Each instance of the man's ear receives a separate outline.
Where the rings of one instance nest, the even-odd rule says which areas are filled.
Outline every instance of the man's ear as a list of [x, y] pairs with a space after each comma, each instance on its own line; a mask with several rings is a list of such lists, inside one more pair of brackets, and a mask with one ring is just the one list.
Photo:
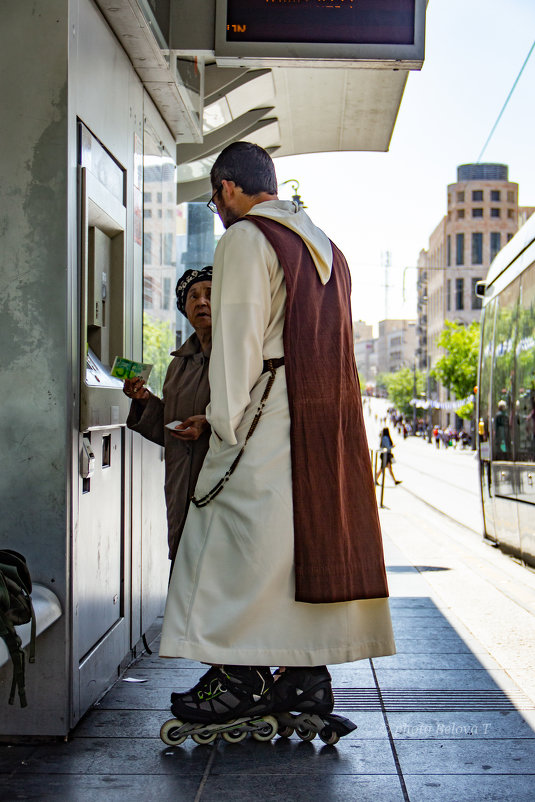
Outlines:
[[221, 184], [222, 190], [228, 199], [232, 199], [236, 193], [237, 187], [234, 181], [230, 180], [222, 179]]

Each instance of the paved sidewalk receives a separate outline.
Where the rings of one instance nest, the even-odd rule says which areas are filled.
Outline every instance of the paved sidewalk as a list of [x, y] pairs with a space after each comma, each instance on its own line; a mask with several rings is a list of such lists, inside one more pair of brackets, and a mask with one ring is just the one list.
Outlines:
[[[390, 489], [382, 516], [398, 655], [331, 668], [339, 712], [353, 719], [359, 728], [334, 746], [326, 746], [318, 739], [305, 744], [295, 736], [265, 744], [250, 739], [234, 746], [221, 741], [201, 747], [188, 740], [181, 746], [169, 749], [158, 738], [160, 725], [167, 717], [170, 691], [190, 688], [205, 669], [187, 660], [160, 660], [156, 652], [142, 657], [79, 724], [68, 743], [0, 746], [0, 784], [2, 800], [32, 800], [66, 802], [171, 800], [175, 802], [403, 802], [485, 802], [532, 802], [535, 798], [535, 692], [530, 685], [534, 644], [535, 579], [502, 555], [479, 549], [475, 541], [464, 545], [461, 531], [399, 488]], [[515, 585], [518, 598], [514, 597], [509, 581]]]

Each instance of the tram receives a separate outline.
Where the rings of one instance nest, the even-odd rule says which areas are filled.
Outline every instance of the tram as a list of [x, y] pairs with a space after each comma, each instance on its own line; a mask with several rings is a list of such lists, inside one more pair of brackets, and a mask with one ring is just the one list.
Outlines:
[[478, 388], [478, 448], [485, 537], [527, 564], [535, 566], [535, 248], [535, 215], [534, 214], [500, 252], [491, 265], [486, 281], [478, 290], [483, 300]]

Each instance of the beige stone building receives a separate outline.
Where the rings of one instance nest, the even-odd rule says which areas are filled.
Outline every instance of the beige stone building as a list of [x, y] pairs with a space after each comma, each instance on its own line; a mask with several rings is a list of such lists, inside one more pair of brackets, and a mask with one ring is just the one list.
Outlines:
[[[441, 353], [436, 343], [446, 320], [456, 321], [467, 325], [480, 318], [481, 300], [475, 293], [476, 283], [485, 278], [491, 263], [498, 252], [512, 237], [520, 225], [533, 212], [532, 208], [518, 208], [518, 184], [508, 180], [508, 165], [483, 163], [462, 165], [457, 168], [457, 181], [447, 187], [447, 213], [430, 235], [428, 248], [421, 251], [418, 260], [417, 298], [418, 332], [417, 356], [420, 369], [426, 371], [435, 364]], [[448, 400], [444, 389], [439, 386], [434, 394], [439, 401]], [[440, 422], [444, 425], [453, 424], [453, 416], [444, 412]]]
[[377, 340], [373, 338], [373, 326], [362, 321], [353, 321], [354, 351], [360, 380], [365, 383], [374, 382], [377, 373], [376, 354], [377, 356], [376, 346]]
[[417, 324], [416, 320], [396, 319], [387, 319], [379, 322], [379, 335], [377, 341], [377, 373], [388, 373], [395, 372], [406, 366], [412, 367], [414, 362], [417, 343]]

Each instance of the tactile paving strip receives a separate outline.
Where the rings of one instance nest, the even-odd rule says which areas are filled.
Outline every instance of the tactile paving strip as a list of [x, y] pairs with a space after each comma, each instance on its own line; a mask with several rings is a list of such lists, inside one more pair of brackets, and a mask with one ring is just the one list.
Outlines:
[[333, 688], [337, 708], [346, 711], [364, 711], [373, 712], [382, 710], [381, 697], [386, 712], [448, 712], [479, 711], [510, 712], [514, 710], [535, 710], [535, 705], [522, 691], [511, 691], [506, 694], [500, 690], [428, 690], [424, 689], [382, 690], [380, 695], [376, 688], [346, 688]]

